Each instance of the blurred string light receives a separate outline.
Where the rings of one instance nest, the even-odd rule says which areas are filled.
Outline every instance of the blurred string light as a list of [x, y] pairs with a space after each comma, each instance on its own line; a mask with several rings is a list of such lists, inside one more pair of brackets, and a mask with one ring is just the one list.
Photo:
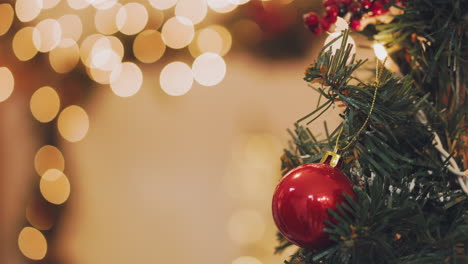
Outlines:
[[162, 36], [163, 40], [168, 47], [175, 49], [180, 49], [185, 47], [190, 44], [194, 37], [194, 25], [190, 19], [183, 17], [178, 16], [170, 18], [166, 21], [162, 28]]
[[14, 17], [14, 11], [11, 5], [9, 4], [3, 3], [5, 4], [0, 4], [0, 14], [2, 14], [2, 18], [0, 20], [0, 36], [4, 35], [10, 28], [12, 24]]
[[79, 40], [82, 34], [83, 29], [83, 25], [80, 17], [74, 14], [67, 14], [57, 19], [61, 29], [61, 35], [62, 39], [73, 39], [75, 42]]
[[34, 166], [36, 171], [38, 175], [42, 176], [47, 170], [51, 169], [55, 169], [60, 171], [64, 171], [65, 167], [65, 161], [63, 156], [61, 152], [57, 147], [50, 145], [43, 146], [36, 152], [34, 160]]
[[59, 205], [64, 203], [68, 198], [70, 194], [70, 184], [68, 179], [62, 171], [55, 169], [49, 169], [42, 175], [39, 186], [40, 187], [40, 191], [43, 197], [49, 202], [53, 204]]
[[117, 95], [121, 97], [128, 97], [133, 95], [137, 93], [141, 87], [143, 80], [143, 75], [139, 67], [135, 63], [129, 62], [124, 62], [115, 68], [112, 72], [110, 76], [110, 83], [112, 91]]
[[175, 8], [175, 15], [178, 16], [188, 18], [194, 25], [200, 23], [206, 17], [208, 8], [207, 5], [206, 0], [178, 0], [177, 4]]
[[163, 25], [165, 17], [165, 15], [164, 11], [157, 9], [153, 8], [149, 8], [148, 11], [149, 16], [148, 21], [147, 28], [157, 30]]
[[230, 0], [207, 0], [208, 6], [214, 11], [220, 13], [228, 13], [232, 11], [237, 8], [238, 4], [239, 1], [239, 3], [242, 1]]
[[97, 68], [106, 71], [111, 71], [120, 64], [124, 54], [124, 49], [123, 45], [119, 39], [113, 36], [100, 36], [93, 44], [92, 48], [88, 56], [89, 62], [88, 66], [91, 68]]
[[88, 131], [89, 127], [89, 119], [87, 114], [85, 110], [79, 106], [75, 105], [71, 105], [66, 108], [60, 113], [57, 124], [58, 126], [58, 130], [63, 138], [71, 142], [77, 142], [83, 139], [86, 135]]
[[116, 24], [119, 31], [126, 35], [133, 35], [138, 33], [144, 29], [148, 21], [148, 13], [146, 9], [142, 4], [136, 3], [128, 3], [121, 7], [118, 12], [116, 18]]
[[122, 7], [122, 5], [118, 3], [116, 4], [110, 8], [102, 10], [97, 10], [94, 17], [94, 24], [98, 32], [102, 33], [103, 34], [111, 35], [117, 32], [119, 29], [117, 26], [116, 19], [117, 21], [117, 15]]
[[12, 41], [12, 45], [13, 51], [16, 57], [21, 61], [27, 61], [31, 59], [36, 55], [38, 51], [34, 44], [33, 40], [33, 36], [34, 28], [32, 27], [24, 27], [17, 32], [14, 37]]
[[68, 4], [72, 9], [79, 10], [83, 9], [89, 6], [91, 4], [86, 0], [67, 0]]
[[385, 48], [382, 44], [378, 43], [376, 43], [372, 45], [373, 48], [376, 56], [379, 60], [383, 61], [386, 57], [387, 59], [388, 54]]
[[94, 7], [99, 10], [103, 10], [111, 8], [117, 4], [118, 0], [88, 0], [91, 4]]
[[150, 4], [155, 8], [161, 10], [165, 10], [170, 8], [176, 5], [176, 4], [178, 0], [149, 0]]
[[163, 91], [172, 96], [180, 96], [185, 94], [191, 89], [194, 79], [192, 69], [186, 64], [182, 62], [172, 62], [165, 66], [162, 70], [160, 74], [160, 84]]
[[0, 67], [0, 102], [2, 102], [8, 99], [11, 95], [14, 89], [14, 78], [12, 72], [6, 67]]
[[226, 55], [230, 49], [232, 44], [232, 37], [229, 31], [225, 27], [218, 25], [211, 25], [196, 32], [195, 38], [189, 46], [189, 50], [192, 56], [195, 58], [206, 52], [210, 52], [218, 54], [222, 56]]
[[74, 67], [78, 64], [80, 57], [79, 51], [79, 47], [73, 39], [63, 39], [58, 46], [49, 53], [49, 61], [51, 66], [55, 72], [60, 73], [67, 73], [74, 69]]
[[37, 24], [33, 32], [33, 42], [37, 50], [41, 52], [48, 52], [52, 50], [59, 45], [62, 35], [62, 30], [60, 25], [58, 21], [54, 19], [45, 19]]
[[196, 58], [192, 66], [192, 69], [195, 80], [202, 85], [207, 86], [213, 86], [220, 83], [224, 79], [226, 72], [226, 65], [222, 57], [215, 53], [208, 52], [203, 54]]
[[81, 42], [80, 49], [80, 58], [83, 64], [88, 67], [91, 67], [92, 57], [90, 56], [95, 44], [100, 38], [104, 37], [103, 35], [99, 34], [93, 34], [88, 36]]
[[60, 99], [58, 94], [53, 88], [49, 86], [45, 86], [40, 88], [34, 92], [30, 100], [30, 107], [32, 114], [38, 121], [42, 123], [46, 123], [51, 121], [55, 118], [58, 113], [60, 106]]
[[60, 0], [43, 0], [43, 7], [41, 8], [46, 9], [51, 9], [58, 5], [60, 2]]
[[15, 3], [15, 8], [16, 14], [18, 18], [21, 22], [29, 22], [35, 19], [40, 13], [43, 7], [43, 1], [41, 0], [17, 0]]
[[153, 63], [160, 59], [163, 55], [166, 49], [166, 46], [162, 38], [161, 33], [155, 30], [145, 30], [138, 35], [135, 39], [133, 45], [133, 51], [135, 56], [140, 62], [147, 63]]
[[[134, 95], [141, 89], [143, 82], [143, 73], [138, 64], [129, 61], [123, 62], [125, 50], [121, 40], [112, 34], [121, 33], [133, 37], [132, 53], [138, 61], [144, 63], [154, 63], [161, 60], [167, 49], [182, 49], [187, 47], [194, 60], [192, 64], [178, 61], [163, 66], [159, 77], [162, 90], [172, 96], [180, 96], [186, 94], [192, 87], [194, 80], [205, 86], [212, 86], [218, 84], [225, 78], [226, 64], [223, 58], [231, 49], [232, 35], [225, 27], [218, 25], [205, 25], [195, 33], [195, 27], [202, 23], [206, 17], [209, 9], [219, 13], [228, 13], [250, 0], [148, 0], [148, 4], [137, 2], [126, 2], [121, 4], [118, 0], [64, 0], [73, 11], [51, 19], [45, 10], [54, 8], [60, 4], [61, 0], [17, 0], [13, 6], [6, 3], [0, 4], [0, 36], [6, 34], [11, 28], [15, 14], [19, 21], [27, 24], [12, 34], [12, 51], [19, 61], [28, 61], [34, 58], [38, 52], [47, 53], [51, 68], [57, 73], [65, 74], [74, 70], [80, 61], [90, 78], [100, 84], [108, 84], [113, 93], [121, 97], [129, 97]], [[45, 216], [44, 209], [54, 211], [50, 206], [63, 204], [69, 199], [71, 187], [65, 172], [65, 160], [63, 154], [56, 146], [44, 145], [37, 152], [34, 159], [34, 167], [40, 178], [39, 189], [43, 199], [30, 202], [26, 210], [26, 218], [33, 227], [25, 227], [18, 235], [18, 245], [22, 253], [27, 257], [34, 260], [42, 260], [47, 253], [47, 238], [38, 230], [49, 230], [54, 224], [53, 217]], [[80, 142], [89, 131], [89, 116], [82, 107], [72, 104], [61, 111], [61, 100], [56, 90], [48, 85], [36, 90], [30, 98], [30, 109], [33, 116], [38, 122], [56, 125], [59, 133], [67, 142]], [[242, 231], [232, 239], [239, 241], [253, 241], [263, 234], [263, 219], [253, 211], [242, 211], [232, 216], [229, 226], [232, 234], [237, 229]], [[0, 67], [0, 101], [4, 101], [13, 93], [14, 81], [11, 71], [5, 67]], [[91, 23], [82, 19], [74, 10], [81, 10], [93, 6]], [[165, 10], [174, 8], [173, 16], [165, 21]], [[94, 25], [94, 31], [84, 30], [84, 25]], [[252, 238], [246, 238], [247, 232], [253, 232]], [[240, 262], [234, 264], [253, 264]], [[243, 229], [239, 226], [246, 224]]]
[[38, 230], [32, 227], [25, 227], [19, 232], [18, 242], [18, 246], [20, 250], [24, 255], [30, 259], [35, 260], [40, 260], [44, 258], [47, 252], [47, 242], [43, 234]]

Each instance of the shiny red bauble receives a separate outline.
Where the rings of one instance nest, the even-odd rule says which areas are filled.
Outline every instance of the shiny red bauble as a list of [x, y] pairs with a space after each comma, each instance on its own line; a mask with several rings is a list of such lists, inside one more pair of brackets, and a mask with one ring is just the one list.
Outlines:
[[283, 236], [291, 242], [302, 248], [315, 249], [322, 249], [332, 244], [332, 242], [329, 238], [329, 234], [323, 231], [326, 226], [324, 220], [329, 219], [332, 223], [337, 221], [326, 211], [329, 209], [336, 209], [336, 205], [345, 201], [344, 192], [355, 198], [352, 186], [352, 182], [338, 169], [327, 164], [321, 163], [313, 163], [300, 166], [292, 170], [282, 178], [275, 191], [272, 204], [273, 218], [279, 230]]

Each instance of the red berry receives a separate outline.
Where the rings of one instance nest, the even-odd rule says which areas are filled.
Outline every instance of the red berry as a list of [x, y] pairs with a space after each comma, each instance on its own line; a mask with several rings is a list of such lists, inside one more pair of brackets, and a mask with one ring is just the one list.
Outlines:
[[362, 30], [361, 25], [361, 23], [359, 19], [351, 19], [350, 24], [350, 28], [356, 31], [360, 31]]
[[353, 2], [348, 8], [348, 11], [352, 13], [360, 12], [362, 8], [361, 4], [357, 2]]
[[326, 20], [331, 24], [334, 24], [337, 20], [337, 16], [331, 16], [327, 14], [324, 18]]
[[323, 30], [327, 31], [330, 28], [331, 24], [328, 20], [324, 19], [320, 19], [320, 24]]
[[319, 17], [316, 13], [312, 12], [308, 13], [303, 16], [304, 23], [310, 28], [311, 27], [317, 26], [319, 23]]
[[347, 5], [351, 4], [352, 0], [341, 0], [341, 3], [345, 5]]
[[338, 8], [335, 6], [328, 6], [326, 9], [326, 16], [335, 17], [337, 17], [339, 12]]
[[319, 35], [323, 32], [323, 31], [320, 25], [317, 26], [313, 29], [309, 28], [314, 34]]
[[372, 6], [372, 16], [378, 16], [383, 14], [387, 12], [388, 10], [389, 9], [385, 8], [385, 3], [382, 1], [377, 0], [377, 1], [374, 2]]
[[366, 10], [370, 9], [370, 8], [372, 5], [372, 1], [370, 0], [361, 0], [361, 2], [360, 2], [363, 8]]
[[336, 6], [336, 4], [337, 4], [335, 0], [324, 0], [323, 4], [325, 7], [330, 6]]

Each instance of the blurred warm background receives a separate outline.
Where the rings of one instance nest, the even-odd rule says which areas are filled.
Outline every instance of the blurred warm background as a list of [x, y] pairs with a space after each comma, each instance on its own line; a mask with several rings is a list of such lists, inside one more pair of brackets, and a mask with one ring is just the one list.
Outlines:
[[[325, 37], [314, 37], [302, 26], [302, 14], [311, 10], [320, 10], [321, 1], [301, 0], [136, 0], [132, 1], [102, 0], [17, 0], [0, 2], [0, 263], [13, 264], [31, 263], [112, 264], [136, 263], [265, 264], [281, 263], [288, 253], [273, 255], [276, 231], [271, 218], [270, 205], [271, 195], [280, 176], [280, 156], [289, 139], [286, 129], [316, 106], [318, 95], [302, 81], [303, 69], [312, 62]], [[333, 128], [338, 121], [338, 107], [323, 119]], [[323, 127], [312, 127], [319, 134]]]

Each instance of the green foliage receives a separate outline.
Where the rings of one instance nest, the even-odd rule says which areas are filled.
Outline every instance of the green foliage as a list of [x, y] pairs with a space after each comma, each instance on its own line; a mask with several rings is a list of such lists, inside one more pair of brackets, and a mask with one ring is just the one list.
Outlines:
[[[419, 81], [411, 74], [399, 79], [383, 68], [378, 80], [370, 83], [360, 80], [352, 75], [365, 63], [350, 56], [351, 46], [344, 46], [349, 33], [344, 31], [341, 48], [334, 53], [326, 45], [319, 55], [316, 62], [307, 69], [304, 79], [319, 92], [322, 101], [313, 112], [298, 120], [293, 131], [289, 131], [292, 137], [292, 146], [282, 155], [282, 168], [284, 173], [301, 164], [319, 161], [324, 152], [333, 148], [341, 127], [344, 131], [339, 141], [340, 146], [350, 145], [342, 154], [343, 161], [342, 170], [354, 183], [358, 201], [349, 198], [334, 211], [329, 212], [340, 224], [328, 222], [325, 230], [337, 244], [322, 251], [299, 249], [286, 263], [328, 263], [332, 264], [359, 263], [400, 263], [404, 264], [431, 263], [467, 263], [468, 221], [468, 200], [446, 168], [447, 163], [441, 159], [432, 142], [433, 136], [431, 129], [441, 134], [450, 127], [448, 120], [430, 100], [433, 96], [432, 91], [417, 88]], [[341, 116], [344, 120], [339, 127], [327, 134], [325, 139], [319, 141], [305, 125], [314, 121], [329, 108], [343, 103], [346, 107]], [[429, 119], [435, 121], [431, 127], [421, 124], [416, 118], [417, 111], [424, 111]], [[379, 90], [367, 125], [360, 135], [361, 128], [371, 110], [374, 92], [378, 85]], [[276, 251], [281, 251], [292, 244], [278, 234], [279, 244]]]

